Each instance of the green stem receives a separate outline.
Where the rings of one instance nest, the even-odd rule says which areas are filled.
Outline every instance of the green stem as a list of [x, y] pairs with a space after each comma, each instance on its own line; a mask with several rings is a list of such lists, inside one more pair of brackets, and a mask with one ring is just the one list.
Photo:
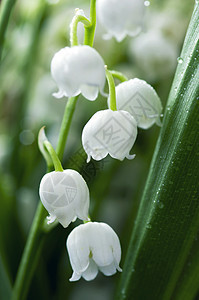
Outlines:
[[56, 152], [60, 160], [62, 160], [64, 152], [65, 146], [67, 139], [71, 123], [73, 115], [76, 105], [78, 97], [77, 95], [76, 97], [72, 97], [68, 99], [65, 110], [61, 126], [58, 142], [56, 150]]
[[115, 85], [113, 77], [111, 73], [111, 72], [106, 69], [106, 75], [109, 87], [109, 91], [110, 103], [110, 109], [114, 111], [117, 111], [116, 100]]
[[9, 21], [9, 18], [13, 7], [16, 1], [17, 0], [4, 0], [1, 5], [2, 6], [1, 10], [0, 23], [0, 60], [1, 62], [1, 57], [4, 43], [5, 35]]
[[84, 225], [85, 224], [89, 222], [93, 222], [92, 221], [90, 217], [90, 215], [88, 215], [88, 220], [83, 220]]
[[39, 202], [37, 210], [34, 219], [29, 235], [24, 251], [20, 265], [17, 275], [13, 291], [12, 300], [21, 300], [25, 299], [28, 291], [29, 286], [37, 264], [37, 262], [40, 256], [42, 245], [45, 235], [43, 229], [43, 220], [47, 217], [47, 213], [43, 206], [41, 202]]
[[[41, 202], [39, 202], [36, 214], [34, 218], [30, 232], [24, 251], [22, 258], [17, 275], [14, 287], [13, 292], [12, 300], [21, 300], [25, 299], [31, 280], [39, 258], [42, 247], [43, 240], [46, 235], [54, 226], [53, 224], [49, 226], [49, 230], [45, 230], [45, 220], [47, 213]], [[68, 99], [61, 126], [59, 139], [58, 141], [57, 154], [60, 159], [63, 157], [64, 149], [73, 115], [78, 97]]]
[[123, 73], [113, 70], [109, 70], [109, 71], [113, 77], [114, 77], [118, 79], [122, 82], [128, 81], [128, 79]]
[[86, 27], [85, 27], [84, 44], [92, 47], [93, 45], [95, 32], [96, 24], [96, 0], [91, 0], [90, 3], [90, 26]]
[[[45, 220], [47, 213], [40, 201], [37, 210], [31, 228], [18, 271], [14, 287], [13, 292], [12, 300], [21, 300], [25, 299], [31, 280], [39, 258], [42, 247], [42, 243], [46, 235], [50, 230], [45, 230]], [[77, 101], [78, 97], [79, 96], [68, 98], [61, 126], [56, 152], [60, 160], [62, 160], [67, 139], [73, 115]], [[91, 0], [90, 13], [90, 26], [88, 27], [86, 22], [84, 44], [91, 46], [93, 45], [94, 36], [96, 24], [96, 0]], [[73, 36], [71, 38], [71, 46], [77, 45], [77, 26], [79, 21], [88, 22], [88, 20], [79, 14], [74, 20], [74, 22], [71, 26], [74, 28], [70, 30], [73, 32]], [[53, 225], [49, 225], [49, 228], [53, 228]]]
[[[81, 22], [84, 24], [85, 28], [92, 25], [91, 24], [90, 22], [85, 16], [76, 14], [73, 19], [70, 26], [71, 26], [70, 33], [70, 38], [71, 46], [76, 46], [78, 45], [78, 41], [77, 32], [78, 23]], [[79, 9], [77, 9], [76, 12], [77, 13]]]
[[44, 144], [44, 145], [48, 151], [50, 155], [54, 165], [55, 171], [59, 172], [63, 172], [63, 168], [59, 159], [54, 149], [49, 141], [45, 141]]

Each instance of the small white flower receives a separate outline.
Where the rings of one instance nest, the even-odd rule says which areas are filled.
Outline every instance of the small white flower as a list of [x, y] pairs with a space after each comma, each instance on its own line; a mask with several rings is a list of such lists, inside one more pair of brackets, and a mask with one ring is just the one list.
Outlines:
[[[147, 129], [155, 123], [160, 126], [161, 126], [160, 116], [162, 111], [162, 105], [160, 99], [157, 94], [153, 87], [144, 81], [136, 78], [127, 81], [120, 84], [116, 87], [116, 98], [117, 108], [123, 110], [127, 111], [134, 117], [137, 122], [138, 127], [145, 129]], [[108, 104], [109, 106], [109, 99]]]
[[122, 271], [119, 265], [121, 257], [121, 248], [120, 243], [118, 237], [112, 228], [108, 225], [104, 223], [92, 222], [88, 222], [88, 223], [80, 225], [73, 230], [69, 235], [67, 239], [67, 247], [71, 264], [73, 270], [73, 274], [69, 281], [75, 281], [79, 280], [82, 276], [85, 280], [89, 281], [94, 279], [97, 275], [99, 269], [105, 276], [110, 276], [116, 273], [117, 270], [121, 272]]
[[175, 43], [162, 35], [158, 30], [152, 30], [148, 32], [143, 34], [142, 34], [131, 42], [130, 49], [129, 53], [133, 60], [148, 80], [152, 81], [156, 81], [161, 79], [166, 78], [171, 75], [174, 71], [176, 67], [177, 63], [178, 50]]
[[125, 158], [132, 159], [136, 156], [134, 155], [130, 155], [129, 153], [136, 139], [137, 135], [137, 124], [133, 116], [131, 116], [128, 112], [124, 111], [113, 111], [108, 109], [106, 110], [99, 111], [94, 114], [85, 126], [82, 133], [82, 141], [83, 147], [88, 156], [87, 162], [90, 162], [91, 157], [96, 160], [100, 160], [107, 156], [108, 154], [112, 157], [121, 160]]
[[55, 171], [45, 174], [41, 181], [39, 190], [40, 198], [44, 206], [49, 213], [48, 223], [52, 223], [57, 219], [63, 227], [67, 227], [74, 219], [78, 218], [82, 220], [88, 220], [89, 196], [89, 191], [86, 183], [82, 176], [75, 170], [68, 169], [61, 172], [57, 172]]
[[59, 91], [53, 94], [56, 98], [60, 98], [64, 96], [69, 97], [78, 96], [81, 92], [85, 98], [92, 101], [96, 99], [99, 91], [103, 92], [105, 81], [105, 76], [104, 61], [96, 50], [88, 46], [75, 46], [71, 48], [67, 47], [63, 48], [56, 53], [53, 58], [51, 64], [51, 70], [52, 76], [58, 85]]
[[107, 38], [115, 37], [118, 42], [122, 41], [127, 35], [134, 36], [138, 34], [142, 30], [144, 14], [144, 0], [108, 0], [110, 1], [104, 0], [97, 0], [97, 13], [100, 23], [104, 26], [108, 33]]

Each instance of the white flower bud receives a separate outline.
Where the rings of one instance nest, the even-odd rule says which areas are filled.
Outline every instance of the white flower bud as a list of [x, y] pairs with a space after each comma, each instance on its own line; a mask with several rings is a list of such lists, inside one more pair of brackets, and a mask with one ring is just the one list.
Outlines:
[[49, 219], [48, 223], [52, 223], [56, 219], [60, 222], [63, 227], [67, 227], [74, 219], [78, 218], [82, 220], [88, 220], [89, 198], [89, 191], [86, 183], [82, 176], [75, 170], [68, 169], [61, 172], [55, 172], [55, 171], [45, 174], [41, 181], [39, 190], [40, 198], [44, 206], [49, 213]]
[[58, 85], [59, 91], [53, 94], [56, 98], [60, 98], [64, 96], [69, 97], [78, 96], [81, 92], [85, 98], [92, 101], [96, 99], [99, 91], [103, 92], [105, 81], [105, 76], [104, 61], [96, 50], [88, 46], [74, 46], [73, 48], [66, 47], [58, 51], [54, 56], [51, 63], [51, 70], [52, 76]]
[[73, 270], [73, 274], [69, 281], [75, 281], [79, 280], [82, 276], [85, 280], [89, 281], [94, 279], [97, 275], [99, 269], [105, 276], [110, 276], [116, 273], [117, 270], [121, 272], [122, 271], [119, 265], [121, 257], [121, 248], [120, 243], [118, 237], [112, 228], [108, 225], [104, 223], [92, 222], [88, 222], [88, 223], [80, 225], [73, 230], [69, 235], [67, 239], [67, 247], [71, 264]]
[[142, 30], [144, 14], [144, 0], [108, 0], [110, 1], [104, 0], [97, 0], [97, 15], [101, 24], [104, 26], [108, 33], [106, 36], [108, 38], [115, 37], [118, 42], [122, 41], [127, 35], [134, 36], [138, 34]]
[[96, 160], [100, 160], [107, 156], [108, 154], [112, 157], [121, 160], [125, 158], [132, 159], [136, 156], [134, 155], [130, 155], [129, 152], [133, 145], [136, 139], [137, 135], [137, 124], [133, 116], [131, 116], [128, 112], [124, 111], [113, 111], [108, 109], [106, 110], [99, 111], [94, 114], [85, 126], [82, 133], [82, 141], [83, 147], [88, 156], [87, 162], [89, 162], [91, 157]]
[[[120, 84], [116, 87], [116, 98], [117, 108], [123, 110], [127, 111], [134, 117], [137, 122], [138, 127], [145, 129], [147, 129], [155, 123], [160, 126], [161, 126], [160, 116], [162, 111], [162, 105], [160, 99], [157, 94], [153, 87], [144, 81], [136, 78], [127, 81]], [[108, 98], [108, 106], [110, 100]]]

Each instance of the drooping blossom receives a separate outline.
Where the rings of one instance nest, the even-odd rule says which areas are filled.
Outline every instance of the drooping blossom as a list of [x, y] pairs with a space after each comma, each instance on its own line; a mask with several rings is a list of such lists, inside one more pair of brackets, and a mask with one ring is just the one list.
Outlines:
[[125, 158], [132, 159], [136, 156], [134, 155], [130, 155], [129, 153], [135, 142], [137, 135], [137, 124], [134, 118], [131, 114], [127, 112], [122, 110], [118, 111], [114, 111], [110, 109], [100, 111], [96, 112], [87, 123], [83, 129], [82, 136], [82, 141], [83, 147], [88, 157], [87, 162], [90, 162], [91, 157], [96, 160], [100, 160], [106, 157], [108, 154], [112, 157], [121, 160]]
[[92, 101], [96, 99], [98, 95], [99, 91], [103, 92], [105, 81], [105, 75], [104, 62], [102, 58], [97, 51], [93, 48], [89, 46], [83, 45], [79, 45], [81, 46], [67, 47], [63, 48], [56, 53], [53, 58], [51, 64], [51, 73], [58, 86], [59, 90], [58, 92], [53, 94], [56, 98], [60, 98], [64, 96], [69, 97], [77, 96], [81, 93], [86, 98]]
[[[147, 129], [156, 123], [157, 125], [161, 126], [160, 118], [162, 110], [162, 105], [159, 97], [153, 87], [143, 80], [137, 79], [139, 78], [135, 78], [121, 83], [116, 87], [116, 98], [117, 108], [123, 110], [128, 111], [135, 119], [139, 128]], [[109, 106], [109, 99], [108, 104]]]
[[48, 223], [52, 223], [57, 219], [63, 227], [67, 227], [70, 223], [78, 217], [79, 219], [84, 220], [88, 220], [89, 198], [89, 191], [86, 183], [82, 176], [75, 170], [68, 169], [61, 172], [55, 171], [45, 174], [40, 183], [39, 192], [42, 203], [48, 212], [49, 214]]
[[92, 222], [87, 222], [89, 223], [82, 224], [75, 228], [69, 235], [67, 239], [67, 247], [70, 260], [73, 271], [73, 274], [69, 281], [77, 281], [82, 277], [88, 281], [93, 280], [97, 275], [100, 270], [104, 275], [109, 276], [115, 274], [117, 270], [121, 272], [122, 271], [119, 265], [121, 257], [121, 248], [119, 239], [117, 235], [112, 228], [108, 225], [104, 223]]
[[102, 0], [97, 0], [97, 15], [100, 22], [104, 27], [106, 29], [107, 33], [105, 37], [108, 38], [115, 37], [119, 43], [128, 35], [133, 36], [137, 35], [142, 30], [144, 18], [144, 12], [145, 8], [143, 0]]

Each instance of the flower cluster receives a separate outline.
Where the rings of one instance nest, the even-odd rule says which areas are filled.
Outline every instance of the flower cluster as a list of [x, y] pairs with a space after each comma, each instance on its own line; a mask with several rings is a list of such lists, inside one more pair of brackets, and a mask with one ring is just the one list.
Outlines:
[[[74, 45], [66, 47], [58, 51], [51, 60], [51, 73], [58, 87], [58, 92], [53, 94], [56, 98], [67, 97], [74, 97], [81, 94], [88, 100], [93, 101], [98, 97], [99, 91], [103, 96], [106, 76], [109, 88], [108, 108], [95, 113], [83, 128], [82, 135], [82, 145], [88, 157], [87, 162], [92, 158], [97, 161], [103, 159], [109, 154], [112, 158], [120, 160], [135, 158], [130, 152], [136, 140], [138, 128], [149, 129], [154, 123], [161, 125], [160, 119], [162, 107], [159, 97], [153, 88], [143, 80], [136, 78], [122, 82], [115, 88], [113, 76], [114, 72], [109, 71], [99, 53], [89, 45]], [[120, 264], [121, 254], [121, 247], [118, 237], [111, 227], [105, 223], [91, 222], [89, 215], [89, 205], [90, 201], [89, 190], [83, 177], [76, 171], [69, 169], [64, 170], [54, 150], [43, 134], [39, 143], [41, 151], [48, 161], [53, 161], [56, 170], [47, 174], [41, 180], [39, 192], [42, 203], [49, 213], [48, 225], [56, 220], [65, 228], [77, 218], [83, 220], [84, 224], [77, 226], [69, 235], [66, 243], [73, 272], [70, 281], [76, 281], [82, 277], [88, 281], [92, 280], [96, 277], [99, 269], [106, 277], [115, 274], [117, 270], [121, 272]], [[98, 16], [110, 35], [120, 41], [127, 35], [135, 35], [141, 30], [143, 21], [144, 7], [144, 1], [114, 0], [107, 1], [103, 0], [97, 0], [97, 7]], [[77, 20], [81, 21], [90, 28], [91, 24], [82, 11], [76, 14], [71, 24], [71, 31], [73, 35], [77, 27]], [[71, 41], [77, 41], [76, 35]], [[49, 153], [45, 154], [47, 149]]]

